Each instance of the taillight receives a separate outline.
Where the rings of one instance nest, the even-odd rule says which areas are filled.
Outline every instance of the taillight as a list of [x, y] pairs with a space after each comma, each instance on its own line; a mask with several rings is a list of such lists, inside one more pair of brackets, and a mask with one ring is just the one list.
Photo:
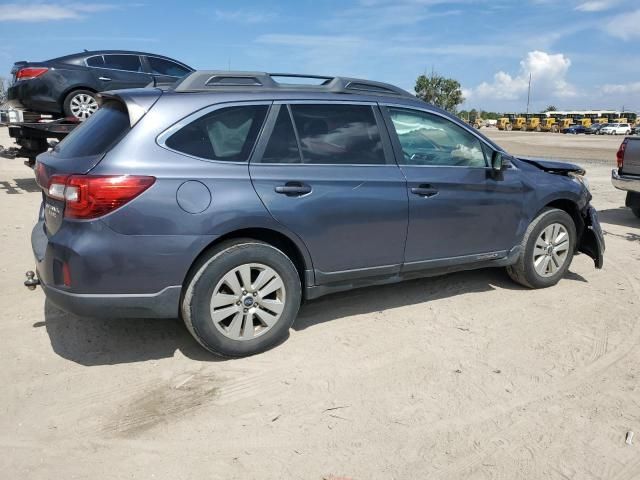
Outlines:
[[48, 71], [48, 68], [44, 67], [25, 67], [17, 71], [16, 76], [16, 80], [27, 80], [39, 77]]
[[118, 176], [62, 175], [55, 175], [51, 177], [48, 189], [48, 196], [65, 202], [65, 217], [76, 219], [90, 219], [102, 216], [124, 205], [148, 189], [155, 181], [155, 177], [122, 175]]
[[625, 152], [628, 140], [626, 138], [622, 143], [616, 155], [617, 161], [617, 165], [618, 169], [622, 169], [623, 168]]

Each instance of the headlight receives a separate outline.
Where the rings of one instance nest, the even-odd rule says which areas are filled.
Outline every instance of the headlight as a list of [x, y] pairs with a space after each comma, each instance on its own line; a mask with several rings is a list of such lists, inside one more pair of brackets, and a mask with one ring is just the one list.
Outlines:
[[586, 175], [582, 175], [578, 173], [574, 172], [570, 172], [569, 175], [575, 181], [581, 184], [589, 191], [590, 189], [590, 185], [588, 180], [586, 177]]

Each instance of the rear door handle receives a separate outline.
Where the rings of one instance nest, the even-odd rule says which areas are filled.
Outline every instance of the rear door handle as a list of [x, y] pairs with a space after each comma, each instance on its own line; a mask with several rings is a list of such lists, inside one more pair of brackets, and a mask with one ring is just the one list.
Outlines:
[[304, 184], [300, 182], [288, 182], [284, 185], [274, 187], [276, 193], [283, 194], [289, 196], [299, 196], [311, 193], [312, 189], [311, 186]]
[[428, 184], [422, 184], [417, 187], [411, 187], [411, 193], [423, 197], [432, 197], [438, 194], [440, 192], [435, 188]]
[[102, 76], [98, 78], [100, 79], [98, 80], [105, 81], [110, 81], [113, 79], [106, 77]]

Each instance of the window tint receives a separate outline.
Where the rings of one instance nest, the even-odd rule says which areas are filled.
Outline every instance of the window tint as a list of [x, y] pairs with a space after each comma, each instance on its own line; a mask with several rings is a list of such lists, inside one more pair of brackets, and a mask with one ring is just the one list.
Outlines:
[[382, 144], [372, 108], [368, 106], [350, 105], [292, 105], [291, 107], [299, 138], [304, 163], [319, 164], [385, 164], [385, 158]]
[[104, 67], [104, 60], [102, 56], [94, 56], [87, 59], [86, 60], [87, 65], [93, 67]]
[[181, 77], [189, 73], [189, 70], [181, 66], [174, 62], [154, 57], [147, 57], [153, 74], [160, 75], [172, 76], [177, 77]]
[[125, 108], [120, 102], [107, 102], [85, 121], [77, 127], [62, 141], [53, 148], [58, 157], [66, 158], [91, 156], [103, 154], [119, 141], [130, 129], [130, 123], [128, 114]]
[[167, 139], [165, 143], [170, 148], [194, 156], [212, 160], [239, 162], [247, 161], [265, 117], [268, 107], [263, 105], [230, 107], [216, 110], [199, 118], [181, 129]]
[[403, 164], [408, 165], [460, 166], [483, 167], [487, 166], [482, 144], [479, 139], [461, 127], [451, 121], [436, 115], [417, 111], [390, 108], [389, 112], [403, 151]]
[[286, 105], [282, 105], [272, 133], [270, 137], [261, 161], [263, 163], [300, 163], [300, 155], [290, 115]]
[[133, 55], [104, 55], [104, 68], [108, 68], [136, 72], [143, 72], [139, 56]]

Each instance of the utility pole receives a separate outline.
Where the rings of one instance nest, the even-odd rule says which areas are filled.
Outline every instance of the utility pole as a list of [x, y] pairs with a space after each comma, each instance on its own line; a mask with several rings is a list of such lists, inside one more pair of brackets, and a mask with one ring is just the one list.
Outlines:
[[529, 81], [528, 92], [527, 103], [527, 107], [526, 112], [528, 116], [529, 113], [530, 103], [531, 89], [531, 85], [532, 75], [530, 72]]

